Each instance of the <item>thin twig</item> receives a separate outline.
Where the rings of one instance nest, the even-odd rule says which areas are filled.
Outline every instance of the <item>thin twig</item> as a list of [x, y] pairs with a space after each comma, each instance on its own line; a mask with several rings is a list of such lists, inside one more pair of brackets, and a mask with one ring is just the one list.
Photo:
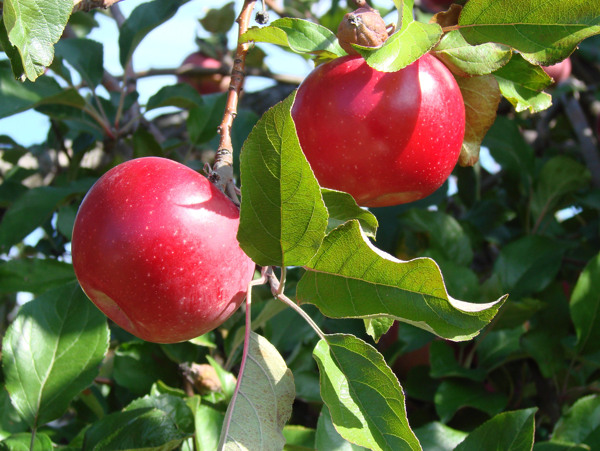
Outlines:
[[238, 44], [231, 73], [231, 79], [229, 89], [229, 93], [223, 118], [218, 130], [221, 137], [214, 164], [210, 173], [209, 178], [216, 186], [233, 200], [237, 205], [239, 203], [233, 179], [233, 149], [231, 135], [231, 130], [234, 119], [237, 113], [237, 107], [240, 95], [243, 88], [245, 76], [245, 62], [246, 56], [251, 44], [239, 42], [239, 36], [241, 36], [246, 32], [256, 0], [245, 0], [242, 10], [237, 20], [239, 28]]
[[121, 0], [74, 0], [74, 4], [72, 12], [83, 11], [89, 11], [96, 8], [102, 8], [106, 9], [110, 7]]

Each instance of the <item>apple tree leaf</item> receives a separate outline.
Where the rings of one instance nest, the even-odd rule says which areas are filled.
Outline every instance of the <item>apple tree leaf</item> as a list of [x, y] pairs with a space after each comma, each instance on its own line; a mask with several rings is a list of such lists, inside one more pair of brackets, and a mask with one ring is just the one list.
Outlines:
[[307, 266], [307, 270], [297, 286], [297, 299], [301, 302], [315, 304], [325, 316], [337, 318], [349, 317], [363, 318], [384, 316], [406, 322], [431, 332], [441, 337], [457, 341], [471, 339], [493, 318], [504, 301], [505, 297], [487, 304], [475, 304], [453, 299], [447, 293], [439, 267], [432, 259], [420, 258], [408, 261], [401, 261], [373, 246], [361, 230], [357, 221], [353, 220], [337, 228], [326, 237], [319, 251]]
[[293, 95], [266, 112], [255, 126], [243, 146], [240, 159], [241, 187], [242, 199], [238, 239], [243, 250], [258, 264], [264, 266], [273, 265], [278, 266], [305, 265], [317, 251], [324, 237], [327, 226], [327, 210], [322, 198], [320, 188], [300, 147], [290, 109], [294, 99]]
[[329, 59], [345, 55], [345, 51], [340, 46], [334, 33], [321, 25], [305, 20], [293, 18], [282, 18], [274, 21], [268, 26], [262, 27], [252, 27], [243, 34], [240, 38], [240, 42], [249, 42], [249, 41], [270, 43], [286, 47], [295, 52], [300, 53], [307, 53], [318, 54], [320, 58], [324, 58]]
[[120, 64], [124, 67], [129, 63], [136, 48], [148, 33], [174, 16], [178, 9], [190, 0], [172, 0], [166, 1], [158, 0], [154, 0], [149, 2], [143, 3], [136, 7], [122, 25], [119, 31]]
[[2, 361], [8, 391], [14, 406], [31, 427], [37, 427], [55, 419], [62, 415], [72, 399], [92, 382], [98, 371], [99, 366], [108, 348], [109, 332], [105, 316], [89, 301], [76, 283], [72, 283], [47, 292], [22, 306], [15, 320], [9, 327], [3, 340]]
[[567, 2], [560, 0], [478, 0], [466, 2], [459, 19], [460, 31], [468, 42], [475, 44], [494, 42], [507, 45], [519, 51], [528, 62], [535, 64], [552, 65], [568, 57], [582, 40], [600, 32], [600, 3], [596, 1], [582, 0], [571, 0]]
[[146, 107], [146, 111], [166, 106], [173, 106], [185, 109], [191, 109], [203, 105], [203, 99], [196, 89], [186, 83], [180, 83], [175, 85], [164, 86], [148, 99]]
[[598, 327], [600, 315], [600, 254], [598, 254], [590, 260], [580, 275], [571, 296], [570, 309], [571, 315], [577, 335], [577, 349], [583, 353], [592, 353], [600, 350], [600, 327]]
[[404, 28], [391, 35], [381, 47], [375, 49], [368, 47], [353, 45], [356, 49], [364, 58], [368, 65], [379, 71], [386, 72], [392, 72], [397, 71], [411, 64], [433, 48], [440, 38], [442, 34], [442, 30], [440, 26], [436, 24], [426, 24], [412, 20], [405, 29]]
[[22, 60], [19, 52], [16, 46], [12, 45], [9, 39], [6, 28], [4, 24], [4, 21], [0, 20], [0, 49], [4, 51], [10, 62], [10, 65], [12, 69], [13, 79], [21, 79], [24, 73], [24, 69]]
[[410, 428], [406, 414], [404, 393], [395, 375], [386, 363], [382, 355], [372, 346], [352, 335], [336, 334], [326, 336], [317, 343], [313, 355], [318, 364], [320, 375], [321, 395], [330, 412], [335, 429], [346, 440], [357, 445], [374, 450], [421, 450], [418, 440]]
[[73, 0], [4, 0], [2, 17], [10, 42], [19, 50], [25, 75], [30, 81], [35, 81], [53, 61], [54, 55], [54, 44], [59, 41], [73, 9]]
[[[435, 407], [436, 412], [443, 423], [447, 423], [462, 407], [471, 407], [486, 413], [491, 416], [500, 413], [505, 408], [508, 401], [507, 396], [500, 392], [490, 393], [480, 384], [461, 379], [448, 379], [442, 381], [437, 390], [434, 397]], [[472, 449], [487, 449], [484, 447]]]
[[366, 235], [374, 239], [376, 238], [376, 233], [378, 226], [378, 222], [375, 216], [367, 210], [360, 207], [351, 195], [347, 193], [326, 188], [322, 188], [321, 191], [329, 216], [328, 220], [327, 233], [349, 220], [353, 219], [357, 219]]
[[504, 412], [495, 416], [471, 432], [455, 449], [455, 451], [465, 451], [491, 449], [518, 451], [529, 451], [533, 448], [535, 428], [534, 418], [537, 408], [530, 408], [514, 411]]
[[56, 54], [67, 62], [78, 72], [89, 87], [94, 88], [100, 84], [104, 75], [103, 54], [103, 45], [99, 42], [90, 39], [80, 38], [73, 38], [69, 39], [64, 39], [58, 42], [56, 46]]
[[367, 449], [360, 446], [352, 444], [346, 440], [338, 433], [333, 424], [329, 410], [325, 404], [324, 404], [321, 410], [318, 420], [315, 439], [315, 448], [318, 450], [354, 451], [362, 451]]
[[431, 451], [447, 451], [454, 450], [457, 445], [464, 440], [468, 433], [454, 429], [440, 422], [432, 422], [415, 429], [414, 431], [420, 442], [424, 450]]
[[438, 58], [455, 74], [464, 77], [474, 75], [487, 75], [497, 70], [508, 62], [512, 56], [512, 50], [507, 46], [501, 44], [491, 43], [486, 43], [478, 45], [472, 45], [467, 42], [458, 30], [454, 30], [444, 35], [432, 52]]
[[552, 97], [548, 94], [541, 91], [552, 83], [552, 79], [538, 66], [533, 65], [528, 62], [520, 55], [514, 55], [509, 62], [493, 74], [496, 78], [502, 95], [514, 106], [517, 112], [528, 110], [532, 112], [539, 112], [548, 108], [552, 102]]
[[75, 280], [75, 276], [72, 265], [67, 263], [52, 259], [26, 258], [22, 259], [0, 260], [0, 293], [6, 294], [22, 291], [38, 294], [51, 288], [55, 288], [64, 284]]
[[394, 322], [394, 318], [384, 317], [378, 317], [374, 318], [366, 318], [363, 320], [365, 324], [365, 330], [369, 336], [371, 336], [376, 343], [378, 343], [380, 338], [391, 328]]
[[559, 420], [556, 424], [552, 434], [552, 441], [568, 442], [588, 445], [592, 451], [600, 446], [600, 396], [596, 395], [590, 395], [578, 399], [570, 408]]
[[497, 109], [501, 99], [501, 95], [498, 83], [496, 79], [493, 75], [483, 75], [464, 78], [466, 77], [457, 77], [457, 82], [462, 94], [465, 104], [465, 134], [460, 153], [458, 163], [462, 166], [473, 166], [478, 162], [481, 143], [487, 132], [494, 122], [496, 118]]
[[285, 443], [282, 431], [292, 412], [292, 406], [295, 396], [295, 388], [292, 374], [285, 362], [274, 346], [263, 337], [250, 331], [250, 340], [247, 359], [241, 378], [239, 391], [236, 397], [230, 402], [225, 418], [218, 449], [231, 450], [245, 449], [249, 450], [272, 449], [282, 449]]
[[32, 433], [26, 432], [21, 432], [10, 436], [6, 439], [0, 442], [0, 450], [15, 451], [44, 451], [54, 449], [53, 443], [49, 436], [44, 433], [36, 432], [35, 437], [32, 437]]

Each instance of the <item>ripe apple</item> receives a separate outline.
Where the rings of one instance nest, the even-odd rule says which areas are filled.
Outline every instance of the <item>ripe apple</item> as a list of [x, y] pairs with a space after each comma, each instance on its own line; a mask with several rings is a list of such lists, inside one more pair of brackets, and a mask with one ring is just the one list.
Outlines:
[[426, 197], [442, 185], [453, 169], [459, 156], [465, 130], [465, 108], [460, 90], [450, 71], [436, 57], [426, 54], [414, 63], [396, 72], [379, 72], [372, 68], [359, 56], [344, 56], [317, 67], [300, 85], [292, 109], [292, 113], [301, 146], [321, 186], [350, 193], [360, 206], [379, 207], [411, 202]]
[[96, 306], [122, 328], [147, 341], [170, 343], [191, 339], [216, 328], [238, 309], [245, 296], [248, 284], [253, 277], [255, 265], [239, 247], [236, 237], [239, 221], [239, 211], [231, 201], [203, 176], [182, 164], [163, 158], [147, 157], [128, 161], [111, 169], [98, 180], [84, 198], [75, 220], [72, 242], [72, 256], [75, 273], [83, 290]]
[[542, 69], [553, 79], [555, 83], [559, 83], [567, 79], [571, 75], [572, 65], [570, 58], [566, 58], [558, 63], [550, 66], [542, 66]]
[[[209, 94], [223, 92], [227, 91], [230, 81], [230, 76], [216, 73], [218, 74], [196, 75], [179, 75], [177, 79], [179, 83], [186, 83], [192, 86], [201, 94]], [[221, 62], [211, 57], [205, 55], [201, 52], [196, 52], [187, 56], [183, 62], [182, 67], [189, 65], [193, 67], [211, 69], [218, 69], [222, 66]]]
[[421, 5], [430, 12], [435, 13], [447, 10], [454, 1], [455, 0], [421, 0]]

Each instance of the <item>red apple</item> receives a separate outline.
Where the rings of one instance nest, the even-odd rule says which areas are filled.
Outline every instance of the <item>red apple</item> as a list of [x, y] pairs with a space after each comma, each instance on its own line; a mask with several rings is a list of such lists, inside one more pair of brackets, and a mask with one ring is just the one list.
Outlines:
[[542, 69], [553, 79], [555, 83], [559, 83], [567, 79], [571, 75], [572, 65], [570, 58], [567, 58], [554, 65], [550, 66], [542, 66]]
[[75, 221], [72, 242], [72, 255], [75, 272], [81, 286], [92, 302], [120, 327], [145, 340], [162, 343], [179, 342], [199, 336], [217, 327], [236, 311], [243, 300], [255, 266], [239, 247], [236, 237], [239, 221], [239, 211], [231, 201], [203, 176], [182, 164], [162, 158], [147, 157], [129, 161], [112, 168], [95, 183], [82, 202]]
[[[216, 74], [198, 75], [179, 75], [177, 79], [179, 83], [186, 83], [192, 86], [201, 94], [209, 94], [223, 92], [227, 91], [230, 81], [230, 76], [217, 73]], [[182, 68], [187, 66], [195, 68], [218, 69], [222, 66], [221, 62], [213, 58], [207, 56], [200, 52], [196, 52], [188, 55], [182, 64]]]
[[303, 82], [298, 90], [292, 112], [301, 146], [321, 186], [350, 193], [360, 205], [371, 207], [387, 206], [410, 202], [426, 197], [442, 185], [452, 171], [458, 159], [464, 135], [465, 123], [465, 108], [460, 90], [450, 71], [436, 57], [426, 54], [413, 64], [396, 72], [380, 72], [373, 69], [359, 56], [345, 56], [317, 67]]
[[421, 5], [427, 10], [433, 13], [436, 13], [447, 10], [454, 1], [455, 0], [421, 0]]

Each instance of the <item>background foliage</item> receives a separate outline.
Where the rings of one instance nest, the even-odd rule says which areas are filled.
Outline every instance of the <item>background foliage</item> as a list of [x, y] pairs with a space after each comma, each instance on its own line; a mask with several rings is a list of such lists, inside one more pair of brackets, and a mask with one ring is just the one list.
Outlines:
[[[421, 202], [395, 207], [359, 211], [343, 194], [320, 189], [309, 177], [298, 197], [290, 201], [284, 180], [310, 170], [295, 141], [289, 111], [293, 84], [274, 75], [274, 86], [244, 96], [232, 132], [236, 156], [235, 171], [242, 167], [242, 247], [261, 265], [288, 266], [286, 293], [299, 303], [327, 335], [326, 341], [261, 285], [253, 290], [252, 347], [271, 369], [251, 368], [241, 390], [254, 408], [266, 400], [260, 394], [274, 377], [278, 391], [251, 421], [250, 408], [226, 412], [233, 395], [245, 324], [242, 310], [217, 330], [190, 342], [162, 345], [140, 341], [107, 321], [79, 290], [70, 263], [70, 235], [78, 205], [95, 180], [109, 168], [132, 157], [158, 155], [181, 161], [199, 170], [213, 159], [225, 94], [201, 95], [183, 83], [162, 88], [140, 106], [131, 59], [147, 32], [169, 19], [186, 0], [153, 0], [121, 18], [118, 8], [68, 14], [73, 3], [67, 0], [45, 26], [25, 35], [19, 21], [35, 20], [21, 9], [26, 1], [4, 0], [0, 44], [10, 61], [0, 60], [0, 118], [33, 108], [51, 119], [45, 142], [27, 147], [0, 135], [0, 335], [2, 339], [2, 371], [0, 375], [0, 449], [217, 449], [225, 418], [241, 414], [247, 424], [228, 431], [236, 439], [245, 438], [250, 449], [282, 448], [293, 449], [386, 449], [469, 450], [478, 449], [535, 450], [600, 449], [600, 384], [600, 167], [598, 163], [598, 116], [600, 112], [600, 13], [592, 1], [572, 0], [570, 8], [555, 7], [524, 17], [515, 13], [505, 20], [519, 24], [486, 26], [486, 34], [448, 32], [434, 51], [448, 66], [482, 78], [493, 74], [502, 96], [497, 117], [482, 142], [490, 155], [472, 167], [456, 167], [451, 183]], [[270, 76], [262, 49], [275, 43], [293, 51], [315, 53], [323, 60], [340, 55], [341, 49], [328, 38], [348, 9], [336, 0], [320, 15], [309, 0], [286, 0], [277, 11], [282, 17], [268, 27], [251, 30], [246, 39], [261, 42], [248, 57], [249, 72]], [[346, 276], [356, 281], [349, 294], [369, 300], [383, 284], [405, 304], [390, 303], [390, 309], [415, 305], [408, 286], [394, 285], [394, 273], [414, 268], [437, 288], [445, 283], [449, 296], [440, 301], [448, 316], [444, 319], [426, 318], [436, 334], [399, 321], [376, 343], [393, 321], [358, 319], [380, 313], [374, 303], [362, 302], [358, 313], [335, 299]], [[226, 42], [236, 14], [232, 5], [206, 11], [205, 2], [197, 2], [199, 25], [212, 35], [197, 44], [229, 65], [234, 44]], [[102, 44], [87, 38], [98, 14], [107, 14], [120, 24], [118, 40], [123, 74], [108, 74], [104, 69]], [[412, 32], [424, 36], [411, 49], [416, 55], [433, 47], [442, 29], [428, 22], [428, 12], [417, 4], [415, 30], [399, 34], [383, 52], [410, 45]], [[460, 25], [495, 21], [510, 1], [471, 0], [472, 9], [460, 18]], [[535, 64], [552, 64], [568, 56], [580, 44], [571, 56], [573, 75], [555, 86]], [[244, 174], [256, 174], [277, 211], [263, 213], [269, 221], [255, 221], [243, 209], [266, 201]], [[364, 50], [364, 56], [382, 69], [401, 68], [412, 52], [393, 59]], [[392, 260], [380, 260], [364, 236], [376, 237], [375, 246], [402, 260], [430, 256], [401, 267]], [[454, 306], [454, 298], [481, 304], [482, 313], [469, 319]], [[280, 144], [266, 150], [257, 144], [274, 129], [282, 130]], [[562, 45], [526, 48], [532, 37], [560, 38]], [[281, 172], [267, 171], [256, 159], [259, 146]], [[348, 270], [334, 267], [342, 252], [359, 257]], [[510, 294], [497, 316], [482, 305]], [[313, 287], [318, 277], [332, 292], [319, 298]], [[172, 105], [178, 110], [150, 119], [149, 111]], [[378, 263], [376, 274], [361, 277], [370, 258]], [[416, 310], [396, 316], [417, 321], [422, 317]], [[351, 390], [357, 397], [341, 404], [342, 390]], [[20, 306], [21, 293], [31, 293], [34, 299]], [[467, 150], [478, 152], [477, 132]], [[290, 18], [303, 18], [321, 26], [295, 22]], [[520, 49], [506, 64], [510, 47]], [[301, 234], [310, 218], [312, 234]], [[396, 376], [402, 386], [385, 385]], [[469, 41], [467, 54], [457, 51]], [[489, 57], [480, 65], [479, 51]]]

